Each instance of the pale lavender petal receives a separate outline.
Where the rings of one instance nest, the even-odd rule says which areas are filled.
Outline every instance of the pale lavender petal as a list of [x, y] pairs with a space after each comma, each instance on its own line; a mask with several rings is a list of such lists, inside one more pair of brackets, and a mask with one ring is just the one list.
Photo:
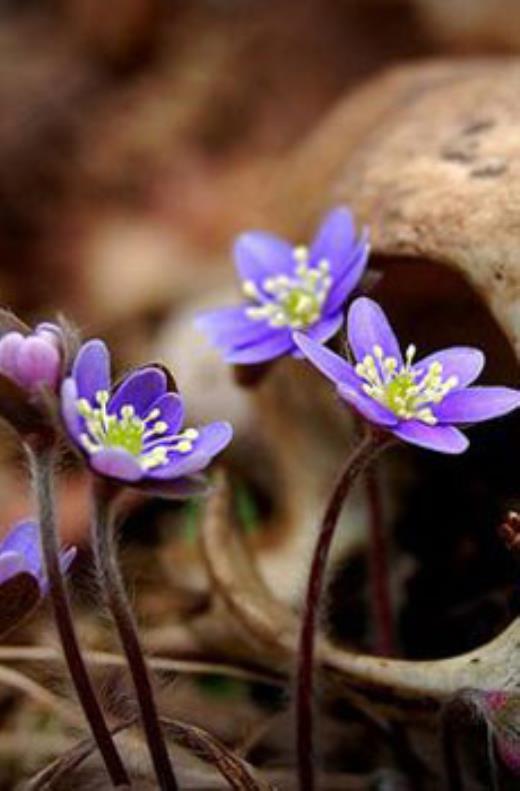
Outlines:
[[76, 383], [72, 378], [68, 378], [63, 382], [61, 390], [61, 413], [67, 430], [72, 439], [81, 446], [80, 437], [84, 430], [84, 419], [79, 415], [77, 407], [78, 395]]
[[245, 313], [246, 305], [230, 307], [209, 311], [198, 316], [195, 320], [196, 327], [206, 334], [212, 343], [218, 347], [240, 347], [257, 342], [264, 337], [271, 335], [273, 331], [267, 322], [251, 319]]
[[355, 242], [356, 232], [351, 212], [345, 207], [339, 207], [328, 213], [321, 224], [310, 248], [310, 259], [315, 264], [324, 258], [330, 262], [332, 274], [343, 266], [346, 260], [351, 254]]
[[233, 432], [231, 425], [226, 422], [215, 422], [199, 429], [199, 438], [195, 441], [193, 450], [188, 453], [182, 453], [175, 452], [170, 455], [170, 461], [165, 465], [150, 470], [147, 477], [159, 480], [164, 480], [188, 476], [198, 473], [208, 465], [214, 456], [220, 452], [228, 445], [232, 438]]
[[273, 329], [271, 334], [257, 343], [238, 348], [232, 349], [225, 354], [225, 362], [232, 364], [252, 364], [267, 361], [288, 353], [293, 348], [294, 344], [291, 332], [284, 328], [282, 329]]
[[442, 377], [444, 380], [456, 375], [458, 382], [457, 388], [462, 388], [473, 382], [479, 375], [484, 367], [485, 359], [483, 352], [475, 348], [469, 347], [452, 347], [447, 349], [431, 354], [419, 361], [414, 366], [415, 370], [419, 369], [426, 373], [430, 365], [435, 362], [442, 363]]
[[342, 385], [338, 385], [338, 391], [339, 395], [356, 409], [365, 419], [374, 424], [390, 428], [397, 425], [398, 419], [394, 413], [383, 405], [366, 395], [358, 388]]
[[135, 482], [143, 477], [144, 472], [135, 457], [128, 452], [121, 448], [105, 448], [90, 455], [89, 461], [93, 470], [102, 475], [116, 479], [125, 482]]
[[359, 387], [359, 379], [351, 365], [343, 358], [302, 333], [294, 333], [294, 339], [295, 343], [305, 356], [308, 359], [329, 379], [336, 385], [344, 384], [354, 388]]
[[448, 393], [440, 404], [433, 406], [433, 412], [441, 423], [476, 423], [507, 414], [520, 406], [520, 392], [513, 389], [502, 387], [483, 387], [472, 387]]
[[126, 376], [116, 390], [109, 402], [107, 410], [110, 414], [121, 416], [121, 408], [125, 405], [132, 405], [138, 417], [145, 418], [149, 413], [154, 402], [166, 392], [167, 384], [166, 373], [157, 367], [146, 367], [137, 370]]
[[252, 231], [241, 234], [237, 239], [234, 246], [234, 256], [236, 268], [241, 281], [252, 281], [260, 288], [267, 277], [282, 274], [291, 274], [295, 267], [295, 260], [293, 254], [293, 247], [286, 241], [274, 235], [261, 231]]
[[402, 440], [424, 448], [449, 454], [459, 454], [465, 451], [469, 445], [467, 437], [455, 427], [446, 425], [429, 426], [420, 421], [414, 420], [401, 421], [397, 427], [392, 429], [392, 433]]
[[41, 337], [32, 336], [25, 339], [19, 349], [16, 359], [16, 379], [24, 388], [34, 390], [43, 384], [53, 389], [57, 388], [61, 367], [61, 360], [59, 350], [54, 344]]
[[20, 553], [10, 551], [0, 554], [0, 584], [17, 574], [26, 571], [25, 558]]
[[0, 340], [0, 373], [1, 373], [20, 384], [17, 378], [17, 370], [16, 363], [19, 352], [24, 343], [25, 339], [21, 333], [13, 331], [5, 334]]
[[333, 284], [330, 291], [324, 307], [325, 312], [334, 312], [343, 306], [348, 297], [359, 283], [363, 275], [366, 268], [369, 252], [369, 245], [364, 241], [356, 250], [352, 258], [346, 266], [345, 272], [340, 274]]
[[[159, 410], [159, 415], [155, 420], [164, 421], [169, 426], [165, 435], [170, 434], [176, 434], [180, 429], [184, 422], [184, 406], [182, 398], [179, 394], [170, 392], [163, 395], [151, 406], [153, 410]], [[151, 435], [150, 440], [153, 441], [160, 440], [162, 435]]]
[[24, 557], [26, 561], [26, 569], [32, 573], [37, 575], [42, 565], [42, 559], [38, 523], [33, 520], [28, 520], [16, 524], [11, 529], [0, 546], [0, 552], [14, 552]]
[[377, 303], [366, 297], [360, 297], [353, 302], [348, 313], [348, 336], [349, 344], [357, 361], [361, 362], [366, 355], [373, 355], [375, 346], [380, 346], [386, 356], [394, 357], [402, 365], [402, 356], [397, 339], [383, 311]]
[[104, 342], [98, 339], [93, 339], [82, 345], [74, 362], [71, 376], [75, 379], [79, 396], [93, 402], [98, 391], [110, 391], [110, 359], [109, 352]]

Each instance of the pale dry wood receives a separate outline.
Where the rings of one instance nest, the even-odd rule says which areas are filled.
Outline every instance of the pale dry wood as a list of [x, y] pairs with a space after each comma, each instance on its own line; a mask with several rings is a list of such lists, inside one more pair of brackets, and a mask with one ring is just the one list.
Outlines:
[[[467, 654], [447, 659], [421, 662], [381, 658], [352, 652], [338, 647], [322, 636], [317, 655], [326, 679], [332, 682], [336, 691], [354, 699], [357, 704], [369, 711], [397, 721], [433, 713], [462, 689], [469, 688], [482, 691], [497, 690], [516, 692], [520, 691], [520, 619], [516, 619], [501, 635], [489, 643]], [[299, 623], [297, 615], [274, 598], [260, 579], [252, 557], [245, 549], [238, 532], [233, 527], [233, 520], [229, 506], [229, 493], [226, 483], [221, 479], [208, 504], [202, 538], [205, 557], [213, 583], [232, 617], [238, 624], [251, 653], [261, 665], [289, 672], [294, 663]]]
[[344, 203], [351, 206], [359, 222], [370, 224], [373, 254], [382, 257], [402, 256], [444, 264], [460, 273], [476, 290], [516, 350], [520, 354], [520, 270], [518, 252], [518, 219], [520, 208], [520, 107], [517, 94], [520, 81], [520, 57], [425, 61], [387, 70], [345, 97], [288, 161], [277, 192], [280, 222], [292, 235], [300, 238], [303, 227], [310, 227], [326, 207]]

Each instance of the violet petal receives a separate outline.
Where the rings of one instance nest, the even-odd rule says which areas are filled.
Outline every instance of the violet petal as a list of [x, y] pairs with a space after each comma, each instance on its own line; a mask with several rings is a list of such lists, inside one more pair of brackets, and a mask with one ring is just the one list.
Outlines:
[[173, 452], [168, 463], [150, 470], [147, 477], [159, 480], [165, 480], [192, 475], [201, 471], [209, 464], [212, 458], [226, 447], [232, 439], [233, 431], [231, 425], [226, 422], [215, 422], [199, 429], [199, 438], [195, 441], [193, 451], [186, 453]]
[[309, 337], [305, 334], [299, 332], [294, 334], [294, 340], [296, 344], [307, 358], [329, 379], [338, 386], [342, 384], [355, 388], [359, 388], [359, 379], [351, 365], [343, 358]]
[[144, 419], [150, 411], [154, 402], [166, 392], [167, 382], [165, 373], [157, 367], [144, 367], [136, 370], [125, 377], [111, 398], [107, 407], [108, 413], [121, 417], [121, 408], [125, 405], [132, 405], [137, 416]]
[[294, 271], [295, 265], [292, 246], [284, 240], [272, 234], [261, 231], [252, 231], [241, 234], [236, 241], [234, 247], [234, 256], [236, 268], [241, 281], [252, 281], [262, 290], [263, 282], [267, 277], [282, 274], [290, 274]]
[[166, 393], [151, 405], [153, 410], [159, 410], [159, 415], [155, 420], [160, 421], [164, 421], [168, 427], [164, 435], [157, 434], [150, 436], [150, 441], [160, 441], [160, 437], [178, 433], [184, 422], [184, 406], [182, 398], [178, 393]]
[[39, 527], [37, 522], [33, 520], [25, 520], [14, 525], [2, 542], [0, 546], [0, 552], [15, 552], [24, 557], [26, 561], [25, 570], [37, 575], [42, 565], [42, 560], [39, 531]]
[[84, 420], [79, 414], [77, 407], [78, 395], [76, 383], [71, 377], [63, 381], [61, 392], [61, 413], [67, 430], [71, 438], [81, 447], [81, 435], [84, 431]]
[[306, 329], [302, 329], [301, 332], [304, 336], [322, 344], [336, 335], [343, 323], [344, 317], [342, 312], [336, 313], [325, 317]]
[[386, 356], [394, 357], [401, 366], [403, 362], [398, 341], [383, 311], [377, 303], [366, 297], [360, 297], [353, 302], [349, 310], [347, 319], [349, 344], [357, 361], [361, 362], [366, 355], [374, 356], [374, 346], [380, 346]]
[[11, 551], [0, 554], [0, 583], [2, 583], [13, 576], [26, 570], [24, 556], [17, 552]]
[[253, 320], [245, 315], [246, 305], [223, 308], [200, 314], [195, 320], [196, 327], [206, 334], [212, 343], [218, 347], [242, 347], [259, 341], [263, 338], [274, 334], [273, 330], [266, 321]]
[[145, 473], [134, 456], [122, 448], [105, 448], [90, 455], [90, 464], [93, 470], [104, 476], [107, 476], [123, 482], [134, 482], [142, 478]]
[[455, 427], [446, 425], [442, 425], [430, 426], [418, 420], [402, 420], [396, 428], [392, 429], [393, 434], [407, 442], [428, 449], [449, 454], [459, 454], [465, 451], [469, 445], [467, 437]]
[[509, 413], [520, 406], [520, 392], [506, 387], [496, 387], [478, 386], [451, 392], [446, 395], [441, 403], [433, 407], [434, 414], [441, 423], [474, 423], [483, 421]]
[[340, 269], [350, 255], [355, 242], [355, 228], [351, 212], [345, 207], [339, 207], [329, 212], [324, 219], [319, 228], [310, 248], [310, 259], [316, 265], [320, 260], [325, 259], [330, 262], [332, 274]]
[[359, 283], [363, 275], [366, 268], [369, 252], [368, 244], [363, 242], [353, 256], [346, 269], [334, 282], [331, 288], [324, 306], [325, 312], [334, 312], [343, 306], [348, 297]]
[[228, 364], [250, 364], [262, 362], [273, 359], [290, 351], [294, 345], [290, 331], [284, 328], [279, 330], [273, 330], [272, 334], [266, 338], [264, 338], [257, 343], [238, 348], [234, 348], [227, 352], [224, 359]]
[[82, 345], [74, 362], [72, 376], [76, 382], [79, 397], [87, 399], [90, 403], [94, 401], [97, 391], [110, 391], [110, 357], [109, 352], [104, 342], [98, 339], [93, 339]]
[[458, 382], [457, 388], [462, 388], [473, 382], [479, 375], [484, 367], [485, 357], [481, 350], [470, 347], [452, 347], [429, 355], [416, 363], [413, 367], [416, 370], [421, 369], [426, 374], [430, 365], [435, 362], [441, 363], [442, 367], [442, 378], [444, 380], [456, 375]]
[[338, 385], [338, 394], [351, 405], [367, 420], [376, 425], [390, 428], [397, 425], [398, 419], [394, 413], [383, 405], [371, 398], [365, 395], [358, 387], [354, 388], [347, 385]]

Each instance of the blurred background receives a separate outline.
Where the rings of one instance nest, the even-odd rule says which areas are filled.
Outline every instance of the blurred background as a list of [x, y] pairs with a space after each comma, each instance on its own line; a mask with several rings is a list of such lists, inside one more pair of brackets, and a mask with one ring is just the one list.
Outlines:
[[[337, 421], [352, 429], [326, 389], [312, 375], [281, 370], [254, 395], [237, 387], [231, 374], [191, 329], [192, 314], [202, 306], [230, 301], [235, 293], [230, 250], [234, 235], [249, 227], [306, 235], [335, 198], [323, 188], [321, 161], [308, 143], [359, 87], [391, 68], [438, 59], [513, 58], [520, 50], [520, 3], [515, 0], [111, 0], [0, 0], [0, 301], [30, 322], [64, 312], [87, 336], [102, 335], [110, 343], [118, 372], [145, 360], [158, 359], [171, 365], [195, 420], [230, 418], [237, 428], [237, 444], [225, 459], [233, 481], [238, 520], [267, 580], [290, 605], [298, 606], [309, 539], [301, 532], [315, 522], [326, 485], [345, 447]], [[518, 419], [475, 431], [473, 453], [444, 467], [435, 456], [409, 450], [396, 453], [384, 474], [387, 520], [395, 541], [394, 577], [400, 652], [412, 657], [442, 656], [469, 649], [501, 630], [515, 610], [516, 567], [495, 533], [504, 511], [518, 504]], [[125, 556], [143, 620], [156, 630], [150, 645], [169, 651], [161, 628], [174, 612], [192, 615], [207, 606], [208, 587], [194, 541], [201, 508], [137, 502], [124, 529]], [[481, 344], [490, 355], [490, 376], [517, 385], [516, 362], [508, 339], [485, 305], [457, 274], [420, 261], [411, 282], [400, 256], [377, 260], [375, 267], [392, 274], [399, 287], [382, 284], [376, 290], [408, 337], [416, 329], [424, 347], [451, 341]], [[330, 625], [337, 638], [370, 649], [365, 586], [364, 506], [360, 494], [352, 508], [333, 583]], [[192, 713], [194, 695], [205, 723], [209, 706], [215, 730], [231, 741], [261, 718], [257, 706], [275, 712], [281, 701], [275, 696], [217, 681], [192, 691], [178, 683], [176, 705]], [[64, 537], [85, 548], [76, 568], [77, 595], [93, 645], [111, 644], [91, 623], [92, 581], [89, 576], [86, 490], [82, 472], [72, 458], [64, 462], [60, 491]], [[26, 473], [7, 432], [0, 447], [0, 524], [4, 527], [30, 511]], [[223, 712], [234, 695], [243, 702], [244, 717], [234, 729]], [[279, 438], [285, 429], [310, 461], [303, 465]], [[341, 150], [342, 137], [322, 137], [319, 151]], [[275, 736], [259, 753], [263, 761], [281, 752]], [[358, 746], [356, 764], [366, 769], [371, 760]], [[50, 640], [44, 612], [37, 629]], [[385, 113], [384, 95], [370, 113]], [[34, 640], [24, 632], [13, 640]], [[285, 189], [302, 183], [300, 193]], [[323, 433], [308, 429], [313, 420]]]

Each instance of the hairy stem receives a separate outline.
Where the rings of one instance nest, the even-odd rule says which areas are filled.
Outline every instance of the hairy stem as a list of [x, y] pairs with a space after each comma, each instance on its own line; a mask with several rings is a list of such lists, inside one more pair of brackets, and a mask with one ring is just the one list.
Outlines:
[[388, 558], [388, 541], [386, 537], [384, 528], [380, 487], [376, 471], [369, 468], [366, 473], [366, 483], [367, 497], [370, 515], [370, 541], [369, 546], [370, 568], [370, 588], [372, 615], [375, 632], [375, 654], [392, 657], [395, 653], [394, 621], [390, 585]]
[[94, 500], [94, 511], [93, 538], [98, 568], [101, 575], [107, 601], [119, 633], [120, 641], [126, 656], [133, 681], [140, 710], [142, 723], [159, 786], [162, 791], [174, 791], [178, 788], [159, 720], [152, 687], [140, 643], [136, 623], [126, 593], [117, 558], [113, 506], [113, 502], [116, 491], [111, 484], [102, 479], [96, 479], [93, 486]]
[[313, 680], [316, 626], [318, 617], [327, 561], [338, 520], [345, 500], [357, 478], [375, 456], [389, 442], [381, 433], [368, 432], [348, 458], [333, 490], [320, 526], [318, 538], [314, 551], [308, 580], [298, 652], [296, 703], [297, 753], [299, 785], [302, 791], [315, 791], [313, 722]]
[[53, 484], [53, 475], [55, 451], [53, 444], [49, 442], [41, 445], [26, 445], [38, 504], [42, 551], [49, 588], [49, 596], [53, 609], [56, 625], [69, 671], [86, 718], [103, 759], [114, 787], [129, 786], [130, 781], [106, 723], [83, 659], [75, 630], [69, 600], [59, 563], [59, 542], [56, 525]]

